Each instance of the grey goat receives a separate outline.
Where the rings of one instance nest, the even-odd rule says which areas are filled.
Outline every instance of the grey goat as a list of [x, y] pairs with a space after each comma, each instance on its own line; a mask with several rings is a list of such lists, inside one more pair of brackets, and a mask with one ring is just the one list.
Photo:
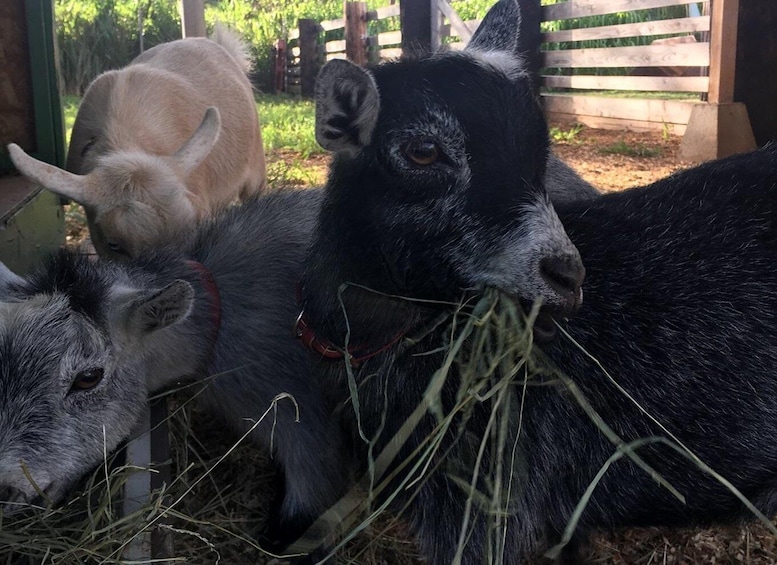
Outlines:
[[330, 407], [307, 365], [307, 353], [293, 339], [291, 329], [296, 310], [295, 286], [303, 274], [301, 268], [322, 194], [315, 190], [283, 193], [250, 201], [241, 207], [233, 207], [200, 229], [191, 254], [164, 252], [124, 265], [91, 260], [63, 250], [38, 274], [22, 279], [3, 267], [0, 273], [0, 495], [7, 511], [20, 503], [40, 501], [19, 463], [23, 460], [38, 488], [56, 502], [78, 478], [102, 460], [105, 446], [111, 451], [130, 435], [145, 405], [148, 391], [155, 391], [187, 377], [214, 377], [206, 394], [200, 395], [214, 414], [221, 415], [240, 432], [248, 430], [282, 392], [293, 396], [298, 408], [288, 399], [279, 400], [276, 413], [255, 428], [251, 438], [271, 451], [286, 481], [272, 526], [283, 531], [290, 528], [289, 521], [315, 518], [343, 493], [349, 482], [346, 448]]

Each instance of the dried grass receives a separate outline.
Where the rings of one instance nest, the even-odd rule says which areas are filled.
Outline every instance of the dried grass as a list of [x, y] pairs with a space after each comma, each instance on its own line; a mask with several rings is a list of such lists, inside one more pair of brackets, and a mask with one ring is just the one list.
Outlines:
[[[413, 489], [421, 485], [444, 452], [446, 434], [460, 437], [473, 445], [474, 465], [446, 469], [455, 484], [466, 493], [468, 514], [460, 528], [459, 548], [464, 548], [473, 510], [485, 510], [491, 524], [485, 559], [488, 563], [501, 563], [507, 520], [521, 475], [514, 447], [522, 425], [522, 400], [531, 383], [560, 380], [584, 408], [588, 405], [571, 380], [558, 373], [532, 345], [532, 336], [522, 312], [513, 302], [493, 292], [473, 304], [461, 306], [435, 328], [446, 327], [445, 360], [430, 382], [424, 401], [397, 435], [390, 450], [375, 455], [367, 478], [337, 512], [344, 517], [345, 542], [336, 560], [341, 563], [409, 565], [421, 563], [417, 549], [401, 520], [371, 503], [365, 485], [391, 500], [395, 495], [382, 489]], [[22, 515], [0, 516], [0, 565], [130, 563], [120, 555], [127, 542], [156, 527], [173, 542], [175, 557], [169, 561], [191, 564], [260, 564], [276, 562], [260, 549], [256, 541], [277, 481], [266, 455], [243, 438], [226, 446], [224, 437], [233, 437], [224, 427], [190, 405], [189, 395], [176, 394], [169, 399], [171, 464], [175, 479], [140, 509], [125, 517], [119, 514], [122, 486], [132, 474], [141, 471], [111, 458], [82, 483], [80, 490], [58, 508], [32, 509]], [[766, 527], [752, 526], [744, 530], [729, 528], [701, 532], [649, 530], [632, 530], [595, 538], [590, 563], [632, 564], [741, 563], [755, 565], [777, 562], [776, 538]], [[417, 422], [428, 412], [436, 417], [436, 430], [416, 452], [417, 457], [405, 463], [393, 462], [397, 445], [406, 439]], [[453, 410], [442, 411], [439, 393], [455, 366], [461, 380]], [[476, 409], [487, 411], [486, 434], [481, 438], [466, 438], [466, 424]], [[648, 470], [631, 445], [624, 444], [599, 420], [600, 429], [614, 442], [614, 457], [629, 457]], [[383, 476], [388, 468], [397, 474]], [[495, 454], [488, 464], [486, 453]]]

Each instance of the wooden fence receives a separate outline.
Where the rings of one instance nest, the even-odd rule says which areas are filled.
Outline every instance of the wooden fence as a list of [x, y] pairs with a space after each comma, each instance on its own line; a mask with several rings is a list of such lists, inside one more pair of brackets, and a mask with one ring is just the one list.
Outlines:
[[[530, 53], [530, 68], [537, 72], [544, 109], [551, 119], [582, 123], [593, 127], [641, 130], [661, 130], [683, 135], [695, 106], [707, 99], [714, 104], [732, 102], [737, 17], [735, 0], [716, 0], [711, 16], [708, 2], [688, 0], [570, 0], [540, 7], [540, 0], [521, 0], [531, 9], [532, 23], [522, 33], [531, 33], [540, 24], [545, 33], [532, 35], [537, 53]], [[310, 95], [321, 64], [331, 58], [344, 57], [361, 64], [399, 55], [404, 41], [399, 25], [400, 5], [392, 5], [369, 13], [362, 2], [345, 2], [344, 18], [323, 22], [300, 20], [298, 29], [289, 34], [288, 44], [279, 53], [278, 91]], [[451, 49], [463, 48], [481, 21], [463, 21], [446, 0], [431, 0], [426, 6], [432, 47], [444, 45]], [[602, 26], [602, 16], [625, 12], [642, 14], [633, 22]], [[371, 23], [394, 17], [393, 27], [370, 34]], [[667, 17], [661, 8], [684, 12], [681, 17]], [[403, 10], [417, 9], [421, 2], [407, 2]], [[405, 28], [412, 19], [403, 13]]]
[[[678, 134], [684, 133], [694, 106], [706, 97], [711, 84], [709, 79], [711, 21], [708, 2], [695, 2], [688, 0], [572, 0], [541, 7], [542, 28], [557, 28], [541, 34], [542, 49], [539, 60], [543, 106], [549, 119], [580, 123], [599, 128], [669, 131]], [[608, 14], [649, 10], [674, 6], [688, 6], [692, 4], [701, 5], [698, 16], [662, 19], [646, 19], [640, 22], [610, 25], [590, 25]], [[439, 6], [438, 38], [455, 50], [462, 48], [481, 20], [462, 21], [449, 15], [450, 6], [443, 0], [436, 0]], [[646, 44], [614, 47], [617, 39]], [[596, 41], [601, 47], [581, 47], [580, 42]], [[669, 93], [666, 97], [635, 93]], [[674, 99], [681, 93], [687, 93], [686, 99]], [[599, 91], [599, 95], [591, 95], [591, 91]]]
[[299, 19], [298, 28], [290, 32], [287, 41], [280, 41], [276, 44], [275, 57], [274, 90], [305, 95], [312, 95], [316, 74], [325, 61], [338, 58], [347, 59], [361, 65], [401, 55], [402, 33], [399, 28], [400, 5], [392, 5], [368, 11], [364, 2], [345, 2], [344, 18], [319, 22], [309, 19]]

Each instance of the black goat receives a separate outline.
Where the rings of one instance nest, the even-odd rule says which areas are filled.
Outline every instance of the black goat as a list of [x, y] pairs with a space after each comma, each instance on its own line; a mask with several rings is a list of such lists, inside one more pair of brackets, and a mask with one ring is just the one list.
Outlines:
[[[562, 324], [642, 406], [697, 455], [730, 480], [766, 514], [777, 511], [777, 450], [772, 439], [777, 431], [777, 348], [770, 344], [777, 325], [777, 151], [769, 149], [692, 169], [649, 187], [559, 207], [561, 217], [588, 270], [584, 301], [580, 287], [584, 271], [541, 187], [547, 149], [546, 126], [519, 62], [512, 56], [519, 13], [513, 0], [503, 0], [492, 9], [466, 51], [383, 65], [368, 72], [338, 60], [323, 68], [317, 86], [317, 135], [321, 145], [336, 152], [303, 284], [303, 337], [317, 352], [349, 351], [358, 395], [358, 416], [350, 404], [342, 413], [357, 435], [376, 440], [371, 452], [381, 453], [420, 403], [443, 357], [438, 348], [449, 341], [443, 330], [432, 331], [415, 345], [400, 337], [432, 323], [438, 311], [431, 303], [453, 302], [473, 290], [493, 286], [527, 304], [540, 299], [544, 305], [534, 335], [548, 341], [557, 330], [551, 321], [579, 308], [576, 318]], [[523, 401], [521, 434], [511, 431], [522, 464], [508, 522], [504, 560], [513, 563], [559, 535], [588, 484], [615, 449], [579, 406], [557, 386], [531, 387]], [[652, 444], [638, 453], [686, 497], [684, 506], [632, 462], [619, 462], [606, 474], [581, 519], [584, 528], [645, 524], [687, 524], [740, 519], [748, 514], [742, 502], [671, 448]], [[459, 550], [462, 563], [478, 563], [487, 558], [488, 513], [476, 507], [463, 537], [466, 495], [437, 458], [417, 492], [398, 491], [395, 506], [406, 510], [429, 563], [451, 563]], [[624, 441], [666, 433], [604, 378], [596, 364], [568, 340], [559, 339], [547, 348], [549, 357], [579, 385], [599, 413]], [[474, 470], [475, 452], [469, 437], [482, 437], [488, 424], [488, 406], [475, 407], [462, 434], [448, 434], [438, 451]], [[389, 472], [408, 461], [434, 432], [440, 420], [430, 411], [412, 431]], [[343, 363], [320, 362], [326, 380], [345, 389], [349, 378]], [[440, 405], [447, 411], [454, 407], [458, 384], [454, 374], [442, 389]], [[497, 455], [487, 449], [482, 460], [492, 462]]]

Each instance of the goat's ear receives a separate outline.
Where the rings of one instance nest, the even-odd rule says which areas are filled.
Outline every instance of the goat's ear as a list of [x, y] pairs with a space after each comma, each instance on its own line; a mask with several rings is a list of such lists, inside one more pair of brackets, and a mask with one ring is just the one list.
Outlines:
[[519, 50], [519, 39], [521, 20], [521, 15], [518, 0], [501, 0], [489, 10], [467, 45], [466, 50], [475, 50], [483, 52], [494, 51], [501, 51], [516, 54]]
[[221, 126], [221, 122], [219, 110], [215, 107], [208, 107], [200, 124], [190, 137], [173, 156], [178, 162], [187, 175], [194, 171], [210, 153], [219, 137]]
[[2, 299], [6, 292], [9, 285], [16, 284], [14, 285], [19, 285], [23, 283], [24, 279], [10, 270], [7, 266], [0, 262], [0, 299]]
[[325, 149], [335, 152], [355, 152], [369, 144], [376, 124], [380, 106], [380, 101], [377, 86], [371, 73], [345, 60], [335, 59], [326, 64], [319, 73], [315, 89], [315, 113], [316, 117], [315, 132], [317, 142]]
[[136, 337], [141, 337], [175, 324], [186, 318], [191, 311], [194, 301], [194, 290], [190, 283], [183, 280], [177, 280], [160, 289], [150, 290], [132, 291], [121, 297], [118, 312], [119, 322], [127, 333]]
[[84, 205], [90, 205], [87, 177], [71, 173], [34, 158], [25, 153], [18, 145], [11, 143], [8, 147], [9, 154], [14, 165], [25, 177], [50, 191]]

